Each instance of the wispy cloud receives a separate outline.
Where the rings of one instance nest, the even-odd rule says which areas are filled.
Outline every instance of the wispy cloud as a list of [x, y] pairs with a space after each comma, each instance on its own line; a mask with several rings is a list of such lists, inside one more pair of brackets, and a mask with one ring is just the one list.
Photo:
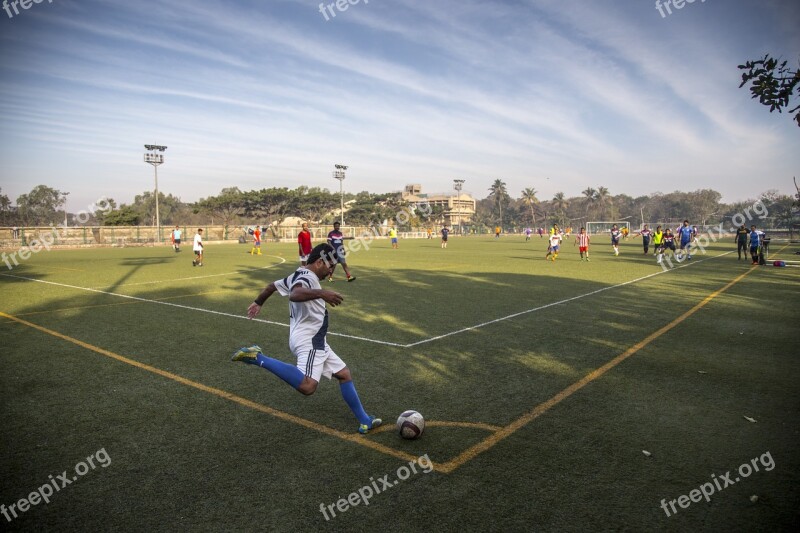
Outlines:
[[[154, 140], [170, 145], [164, 176], [189, 200], [215, 193], [225, 186], [334, 186], [328, 170], [335, 161], [349, 162], [348, 186], [358, 190], [399, 190], [407, 181], [422, 182], [428, 190], [447, 190], [456, 176], [481, 195], [495, 177], [506, 180], [512, 192], [533, 185], [546, 197], [561, 189], [573, 196], [590, 184], [636, 195], [660, 189], [715, 187], [731, 199], [758, 194], [751, 187], [772, 188], [800, 161], [795, 149], [796, 129], [789, 120], [777, 121], [739, 89], [736, 64], [777, 44], [798, 45], [797, 33], [780, 21], [799, 9], [774, 0], [758, 5], [741, 1], [704, 3], [664, 21], [650, 4], [541, 0], [489, 3], [476, 0], [377, 2], [356, 5], [327, 23], [310, 0], [220, 2], [215, 0], [121, 3], [110, 0], [88, 0], [80, 3], [65, 2], [3, 27], [0, 52], [2, 133], [8, 141], [0, 150], [5, 159], [47, 150], [48, 158], [31, 158], [3, 169], [4, 186], [12, 171], [15, 187], [51, 174], [56, 186], [77, 194], [111, 172], [126, 195], [146, 187], [140, 145]], [[756, 12], [767, 21], [747, 26]]]

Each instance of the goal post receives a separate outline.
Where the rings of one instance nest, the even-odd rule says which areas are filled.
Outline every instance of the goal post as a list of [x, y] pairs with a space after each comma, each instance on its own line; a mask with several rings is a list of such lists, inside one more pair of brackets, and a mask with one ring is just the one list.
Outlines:
[[627, 221], [592, 221], [586, 223], [586, 227], [587, 233], [591, 235], [608, 234], [615, 224], [620, 230], [624, 227], [630, 232], [630, 223]]

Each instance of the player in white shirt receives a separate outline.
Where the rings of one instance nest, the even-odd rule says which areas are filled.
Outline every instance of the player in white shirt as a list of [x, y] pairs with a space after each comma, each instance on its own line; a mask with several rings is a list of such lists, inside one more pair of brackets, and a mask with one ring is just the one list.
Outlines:
[[195, 254], [195, 258], [193, 261], [193, 266], [203, 266], [203, 253], [202, 232], [202, 228], [197, 230], [197, 233], [194, 238], [193, 246], [193, 250]]
[[562, 235], [557, 231], [550, 234], [549, 239], [549, 246], [548, 251], [545, 258], [547, 260], [551, 254], [552, 256], [552, 261], [555, 261], [558, 255], [559, 250], [562, 239]]
[[339, 293], [321, 288], [320, 280], [330, 275], [336, 263], [336, 251], [330, 244], [324, 243], [314, 248], [308, 258], [307, 265], [299, 268], [286, 278], [270, 283], [249, 307], [247, 313], [251, 319], [258, 315], [265, 301], [276, 292], [283, 296], [288, 296], [290, 301], [290, 322], [289, 347], [297, 359], [296, 367], [265, 355], [258, 345], [238, 349], [231, 361], [239, 361], [263, 367], [277, 376], [304, 395], [310, 395], [315, 392], [322, 376], [327, 378], [336, 377], [339, 382], [342, 396], [360, 423], [358, 432], [364, 434], [381, 425], [381, 419], [368, 415], [362, 405], [354, 386], [349, 369], [327, 343], [328, 315], [326, 303], [336, 306], [342, 303], [344, 297]]

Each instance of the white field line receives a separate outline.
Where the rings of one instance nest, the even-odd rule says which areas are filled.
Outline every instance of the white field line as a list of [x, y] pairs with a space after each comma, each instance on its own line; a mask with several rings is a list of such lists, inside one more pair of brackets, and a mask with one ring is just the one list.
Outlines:
[[[444, 338], [474, 330], [493, 324], [552, 307], [581, 299], [610, 290], [633, 284], [668, 272], [734, 253], [730, 251], [719, 255], [685, 264], [669, 269], [660, 271], [616, 285], [604, 287], [591, 292], [547, 304], [508, 315], [472, 326], [463, 328], [408, 344], [402, 344], [339, 333], [329, 332], [328, 335], [402, 348], [409, 348], [435, 341]], [[4, 273], [0, 275], [29, 281], [101, 294], [188, 310], [207, 313], [239, 319], [249, 319], [244, 315], [236, 315], [228, 313], [156, 300], [152, 300], [139, 297], [88, 288]], [[252, 321], [268, 324], [289, 327], [287, 324], [256, 318]]]
[[515, 313], [476, 325], [467, 327], [444, 334], [415, 342], [405, 345], [406, 348], [412, 347], [431, 342], [454, 335], [467, 332], [500, 322], [545, 309], [555, 306], [584, 298], [606, 291], [632, 284], [654, 277], [676, 269], [682, 268], [708, 260], [727, 255], [734, 252], [727, 252], [720, 255], [684, 264], [671, 269], [663, 270], [632, 280], [612, 286], [608, 286], [594, 291], [562, 300]]
[[[67, 288], [123, 298], [142, 302], [168, 306], [186, 310], [208, 313], [233, 318], [251, 320], [245, 315], [237, 315], [229, 313], [156, 300], [149, 299], [128, 295], [104, 291], [97, 289], [88, 288], [32, 278], [9, 274], [0, 274], [3, 276]], [[329, 332], [329, 335], [347, 338], [380, 344], [399, 347], [404, 347], [401, 344], [365, 338], [351, 335]], [[288, 324], [255, 318], [252, 321], [268, 324], [289, 327]]]
[[226, 273], [198, 276], [188, 277], [154, 281], [144, 282], [130, 283], [118, 285], [113, 284], [94, 287], [94, 289], [101, 289], [111, 287], [134, 286], [167, 283], [175, 283], [183, 281], [202, 279], [225, 276], [242, 273], [252, 272], [254, 271], [268, 269], [275, 266], [279, 266], [285, 263], [286, 259], [282, 257], [270, 255], [265, 256], [268, 257], [273, 257], [281, 260], [281, 262], [262, 267], [246, 269]]

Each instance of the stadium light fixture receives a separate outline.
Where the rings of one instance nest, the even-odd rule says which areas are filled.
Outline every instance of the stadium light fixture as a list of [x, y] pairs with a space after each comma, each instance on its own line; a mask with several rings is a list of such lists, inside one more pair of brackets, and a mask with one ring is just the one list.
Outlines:
[[159, 198], [158, 186], [157, 167], [165, 162], [163, 153], [167, 148], [167, 146], [146, 144], [144, 147], [148, 152], [144, 154], [144, 161], [149, 164], [153, 165], [155, 176], [155, 196], [156, 216], [157, 238], [159, 242], [161, 239], [160, 226], [159, 205], [158, 196]]
[[65, 214], [64, 225], [65, 228], [68, 227], [68, 221], [67, 200], [67, 195], [71, 193], [68, 192], [63, 192], [63, 202]]
[[343, 215], [344, 211], [343, 192], [343, 182], [345, 178], [345, 172], [348, 168], [348, 166], [339, 164], [335, 164], [336, 169], [333, 173], [334, 178], [340, 181], [340, 222], [341, 226], [344, 226], [344, 219]]
[[461, 234], [460, 219], [460, 196], [463, 185], [465, 181], [464, 179], [454, 179], [454, 188], [457, 192], [457, 199], [455, 203], [454, 202], [454, 207], [456, 211], [458, 223], [457, 222], [458, 233]]

